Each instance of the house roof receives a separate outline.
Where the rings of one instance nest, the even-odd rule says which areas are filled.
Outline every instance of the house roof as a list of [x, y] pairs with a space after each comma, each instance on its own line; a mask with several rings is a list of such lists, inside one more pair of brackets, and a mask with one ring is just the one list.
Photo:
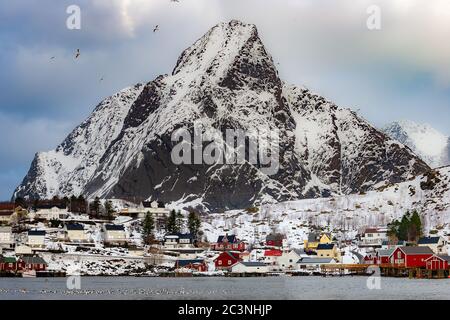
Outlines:
[[386, 256], [388, 257], [396, 250], [393, 248], [389, 249], [382, 249], [377, 251], [378, 256]]
[[0, 211], [14, 211], [14, 210], [16, 206], [14, 203], [0, 203]]
[[297, 261], [298, 264], [324, 264], [332, 262], [335, 259], [331, 258], [302, 258]]
[[17, 261], [15, 257], [0, 257], [0, 262], [3, 263], [15, 263]]
[[110, 231], [124, 231], [125, 229], [123, 225], [107, 224], [105, 224], [105, 230]]
[[166, 233], [165, 238], [170, 238], [187, 239], [192, 239], [195, 237], [190, 233], [183, 234], [181, 233], [173, 233], [171, 234], [167, 234]]
[[45, 236], [46, 232], [47, 231], [41, 230], [29, 230], [28, 232], [28, 236]]
[[435, 244], [439, 243], [440, 237], [438, 236], [434, 237], [424, 237], [419, 239], [418, 244]]
[[36, 205], [35, 209], [37, 210], [42, 209], [51, 209], [55, 207], [59, 209], [65, 209], [68, 207], [64, 204], [53, 204], [49, 203], [51, 204], [40, 204]]
[[222, 235], [218, 237], [217, 243], [223, 243], [225, 239], [229, 243], [236, 243], [237, 241], [237, 239], [235, 235]]
[[282, 255], [282, 251], [280, 250], [265, 250], [264, 255], [265, 256], [280, 256]]
[[408, 255], [421, 254], [434, 254], [432, 250], [427, 246], [405, 246], [397, 248], [401, 250], [406, 254]]
[[439, 258], [440, 259], [448, 262], [449, 264], [450, 262], [450, 256], [448, 255], [436, 255], [435, 253], [435, 255], [428, 257], [430, 258], [425, 259], [425, 261], [426, 261], [435, 257]]
[[270, 234], [266, 236], [266, 241], [280, 241], [286, 238], [287, 237], [283, 234], [279, 233], [272, 233], [274, 234]]
[[247, 267], [263, 267], [267, 265], [261, 262], [247, 262], [241, 261], [240, 263]]
[[308, 234], [308, 242], [315, 242], [319, 240], [320, 236], [320, 234], [315, 232], [312, 232]]
[[176, 261], [176, 265], [179, 267], [182, 267], [193, 264], [203, 264], [204, 262], [204, 260], [202, 259], [185, 259], [181, 260], [181, 259]]
[[66, 229], [69, 230], [74, 230], [72, 231], [79, 230], [84, 230], [84, 226], [82, 224], [76, 223], [70, 223], [66, 225]]
[[334, 248], [335, 244], [331, 243], [329, 244], [320, 244], [317, 246], [317, 250], [332, 250]]
[[27, 264], [42, 264], [47, 265], [46, 261], [42, 258], [38, 256], [24, 256], [20, 259]]
[[223, 252], [217, 256], [215, 260], [216, 260], [224, 255], [226, 255], [236, 260], [239, 260], [240, 259], [239, 254], [238, 252], [228, 251], [224, 251], [226, 252]]
[[296, 254], [300, 256], [306, 254], [306, 252], [302, 249], [297, 249], [295, 248], [290, 251], [292, 251], [296, 253]]

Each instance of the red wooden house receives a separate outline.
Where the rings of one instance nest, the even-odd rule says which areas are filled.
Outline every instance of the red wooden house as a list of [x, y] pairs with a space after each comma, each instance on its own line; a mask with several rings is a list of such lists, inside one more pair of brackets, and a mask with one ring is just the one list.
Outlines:
[[229, 269], [241, 260], [239, 252], [235, 252], [227, 251], [226, 252], [222, 252], [214, 261], [216, 269]]
[[282, 247], [283, 245], [283, 240], [286, 239], [286, 236], [282, 234], [278, 233], [273, 233], [275, 234], [270, 234], [266, 236], [266, 240], [265, 245], [268, 247]]
[[211, 245], [212, 250], [223, 251], [245, 251], [246, 245], [245, 247], [245, 243], [237, 239], [238, 238], [234, 235], [230, 235], [226, 234], [225, 236], [219, 236], [217, 242]]
[[450, 256], [446, 255], [436, 255], [436, 254], [432, 256], [425, 260], [426, 264], [426, 269], [431, 270], [448, 270], [450, 265]]
[[14, 272], [21, 269], [20, 268], [21, 264], [17, 261], [15, 257], [0, 257], [0, 269], [1, 271]]
[[391, 248], [393, 249], [381, 249], [377, 251], [376, 258], [376, 264], [389, 264], [390, 262], [390, 257], [393, 252], [395, 249]]
[[19, 260], [21, 264], [21, 268], [25, 270], [29, 270], [42, 271], [46, 270], [47, 264], [44, 259], [38, 256], [23, 256], [23, 257], [19, 259]]
[[434, 254], [432, 250], [428, 247], [421, 247], [413, 246], [409, 247], [404, 245], [403, 247], [399, 247], [394, 250], [389, 259], [391, 264], [397, 265], [410, 268], [416, 267], [417, 268], [425, 268], [426, 264], [425, 260], [429, 258]]
[[370, 254], [368, 254], [364, 256], [363, 261], [364, 264], [377, 264], [377, 259], [376, 255]]
[[193, 259], [191, 260], [177, 260], [175, 264], [175, 268], [178, 269], [182, 268], [187, 269], [191, 269], [189, 270], [204, 272], [208, 270], [208, 267], [205, 261], [206, 260], [198, 259]]

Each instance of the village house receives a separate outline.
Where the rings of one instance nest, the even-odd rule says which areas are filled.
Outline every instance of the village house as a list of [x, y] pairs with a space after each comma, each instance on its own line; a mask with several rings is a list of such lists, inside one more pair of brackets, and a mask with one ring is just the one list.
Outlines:
[[450, 266], [450, 256], [448, 255], [439, 255], [435, 254], [430, 257], [426, 259], [425, 260], [426, 265], [426, 269], [431, 270], [449, 270]]
[[125, 230], [125, 227], [122, 225], [109, 224], [105, 224], [103, 228], [104, 234], [104, 242], [108, 244], [122, 245], [127, 243], [128, 241]]
[[382, 245], [383, 241], [387, 241], [388, 239], [387, 232], [387, 228], [366, 228], [361, 237], [361, 240], [359, 246], [362, 247], [369, 247], [380, 248]]
[[363, 263], [366, 264], [372, 265], [373, 264], [377, 264], [377, 258], [376, 254], [372, 253], [368, 253], [370, 254], [366, 254], [363, 259]]
[[317, 253], [317, 257], [333, 258], [337, 261], [341, 261], [341, 254], [336, 244], [332, 243], [327, 243], [329, 244], [319, 244], [317, 247], [316, 251]]
[[35, 209], [35, 218], [37, 219], [41, 219], [49, 221], [52, 220], [56, 220], [65, 219], [68, 215], [68, 210], [66, 205], [62, 204], [52, 204], [48, 203], [50, 204], [38, 204]]
[[14, 257], [7, 257], [1, 256], [0, 259], [0, 271], [15, 272], [20, 269], [19, 264], [16, 258]]
[[26, 245], [19, 245], [15, 247], [15, 254], [16, 256], [23, 255], [31, 255], [33, 252], [31, 247]]
[[265, 245], [267, 247], [276, 247], [280, 248], [284, 246], [286, 240], [286, 236], [284, 234], [278, 233], [272, 233], [266, 236]]
[[319, 269], [322, 265], [329, 264], [335, 264], [336, 262], [337, 261], [332, 258], [323, 258], [313, 257], [309, 257], [307, 258], [303, 258], [298, 261], [297, 262], [297, 269], [304, 270], [315, 270]]
[[439, 255], [443, 255], [448, 253], [447, 248], [447, 242], [443, 237], [437, 236], [433, 236], [435, 237], [426, 237], [420, 238], [418, 242], [418, 246], [424, 247], [425, 246], [429, 247], [435, 254]]
[[376, 263], [379, 264], [388, 264], [390, 263], [390, 259], [389, 258], [392, 254], [395, 249], [396, 248], [391, 248], [393, 249], [381, 249], [377, 250], [376, 257]]
[[304, 248], [307, 252], [316, 250], [319, 244], [327, 244], [331, 243], [332, 239], [331, 234], [327, 233], [323, 233], [321, 234], [316, 232], [312, 232], [308, 234], [308, 239], [304, 241]]
[[47, 264], [44, 259], [38, 256], [23, 256], [18, 260], [23, 262], [23, 269], [28, 270], [42, 271], [46, 270], [47, 266]]
[[175, 233], [177, 234], [166, 234], [164, 238], [164, 248], [168, 249], [187, 248], [194, 248], [194, 237], [193, 235], [189, 233], [185, 234], [179, 233]]
[[391, 255], [389, 259], [391, 264], [409, 268], [413, 267], [420, 268], [425, 268], [426, 264], [425, 260], [431, 257], [434, 253], [429, 247], [425, 246], [420, 247], [418, 246], [412, 247], [414, 246], [407, 246], [401, 247], [395, 249]]
[[291, 250], [284, 250], [281, 255], [277, 257], [277, 263], [279, 267], [283, 270], [292, 270], [297, 268], [297, 261], [300, 259], [304, 257], [308, 257], [308, 256], [304, 251], [304, 250], [297, 249], [293, 249]]
[[176, 270], [183, 269], [189, 269], [193, 271], [205, 272], [208, 271], [208, 266], [204, 259], [181, 259], [180, 260], [176, 260], [175, 264], [175, 268]]
[[220, 252], [219, 256], [214, 259], [214, 262], [216, 270], [231, 270], [232, 266], [233, 266], [241, 260], [240, 257], [239, 252], [226, 251], [221, 253]]
[[264, 253], [264, 263], [273, 267], [279, 266], [278, 265], [278, 258], [282, 256], [282, 251], [280, 250], [275, 249], [271, 249], [269, 250], [265, 250]]
[[71, 242], [78, 243], [82, 243], [87, 242], [87, 237], [83, 225], [79, 223], [69, 223], [65, 225], [66, 240]]
[[12, 233], [12, 228], [10, 227], [0, 227], [0, 248], [14, 248], [15, 243], [14, 241], [14, 237]]
[[28, 234], [28, 238], [27, 245], [33, 249], [40, 248], [44, 248], [45, 246], [45, 240], [46, 232], [43, 230], [29, 230], [27, 236]]
[[268, 273], [269, 269], [267, 265], [261, 262], [247, 262], [241, 261], [232, 266], [231, 271], [233, 273]]
[[14, 213], [16, 208], [16, 205], [13, 203], [0, 203], [0, 224], [9, 224]]
[[230, 235], [226, 234], [225, 236], [222, 235], [218, 237], [217, 242], [211, 245], [211, 249], [213, 250], [220, 251], [245, 251], [246, 246], [244, 242], [239, 240], [235, 235]]
[[153, 216], [156, 226], [158, 229], [165, 225], [168, 217], [170, 213], [170, 209], [165, 208], [165, 207], [162, 203], [158, 203], [158, 201], [144, 201], [139, 208], [139, 213], [138, 217], [144, 219], [147, 213], [151, 213]]

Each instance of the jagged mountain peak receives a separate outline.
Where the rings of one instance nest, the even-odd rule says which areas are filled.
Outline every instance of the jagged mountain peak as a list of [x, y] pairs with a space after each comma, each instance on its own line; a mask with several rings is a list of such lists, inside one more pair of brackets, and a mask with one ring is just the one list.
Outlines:
[[[265, 49], [255, 26], [234, 20], [227, 23], [218, 24], [182, 53], [172, 74], [159, 76], [154, 80], [106, 100], [97, 107], [89, 119], [75, 129], [57, 150], [44, 153], [36, 158], [23, 182], [16, 190], [14, 197], [50, 197], [83, 193], [86, 197], [149, 199], [183, 203], [185, 207], [198, 206], [212, 211], [245, 207], [255, 204], [356, 192], [366, 191], [382, 185], [401, 181], [429, 170], [428, 166], [400, 143], [393, 141], [349, 110], [340, 108], [324, 98], [306, 89], [284, 84], [279, 78], [271, 56]], [[278, 156], [279, 170], [271, 175], [265, 174], [259, 165], [247, 161], [237, 165], [224, 163], [208, 164], [174, 164], [170, 156], [175, 143], [171, 139], [172, 133], [180, 127], [191, 128], [198, 121], [207, 129], [215, 128], [224, 133], [228, 129], [262, 129], [279, 132]]]
[[391, 123], [385, 126], [382, 130], [389, 136], [407, 146], [415, 153], [433, 168], [450, 164], [447, 155], [449, 148], [449, 137], [438, 131], [429, 124], [422, 124], [409, 120], [399, 120]]

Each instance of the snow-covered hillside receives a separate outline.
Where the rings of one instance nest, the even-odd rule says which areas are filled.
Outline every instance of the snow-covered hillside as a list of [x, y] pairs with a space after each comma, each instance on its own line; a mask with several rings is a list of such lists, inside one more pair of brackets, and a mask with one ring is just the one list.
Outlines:
[[[182, 53], [171, 75], [163, 75], [146, 84], [127, 89], [102, 102], [89, 119], [75, 129], [55, 151], [37, 154], [28, 174], [13, 196], [47, 198], [80, 193], [90, 197], [112, 198], [157, 199], [167, 202], [176, 201], [214, 211], [245, 207], [256, 204], [351, 193], [371, 190], [381, 185], [400, 182], [426, 171], [430, 168], [402, 144], [391, 139], [350, 110], [339, 107], [307, 89], [286, 84], [281, 81], [272, 58], [266, 50], [255, 26], [234, 20], [216, 26]], [[226, 129], [279, 131], [279, 171], [270, 177], [261, 169], [261, 165], [248, 162], [239, 165], [217, 164], [189, 164], [175, 165], [170, 156], [174, 144], [170, 139], [174, 130], [183, 127], [192, 129], [194, 122], [225, 133]]]
[[450, 164], [450, 137], [447, 136], [438, 131], [428, 124], [420, 124], [407, 120], [394, 122], [386, 126], [383, 130], [387, 135], [412, 149], [414, 153], [418, 155], [422, 159], [430, 166], [434, 168]]
[[398, 219], [409, 210], [417, 209], [421, 215], [426, 235], [431, 229], [441, 235], [450, 234], [450, 167], [445, 167], [419, 176], [411, 180], [374, 191], [370, 191], [364, 194], [357, 194], [327, 198], [311, 199], [283, 202], [272, 205], [263, 205], [257, 213], [249, 213], [244, 210], [236, 210], [220, 214], [213, 214], [208, 216], [203, 226], [204, 233], [208, 240], [213, 241], [218, 235], [226, 233], [237, 234], [239, 238], [253, 243], [263, 241], [266, 235], [273, 231], [285, 233], [291, 246], [301, 246], [310, 231], [314, 227], [320, 227], [333, 232], [341, 239], [354, 239], [355, 234], [364, 227], [386, 225], [394, 219]]

